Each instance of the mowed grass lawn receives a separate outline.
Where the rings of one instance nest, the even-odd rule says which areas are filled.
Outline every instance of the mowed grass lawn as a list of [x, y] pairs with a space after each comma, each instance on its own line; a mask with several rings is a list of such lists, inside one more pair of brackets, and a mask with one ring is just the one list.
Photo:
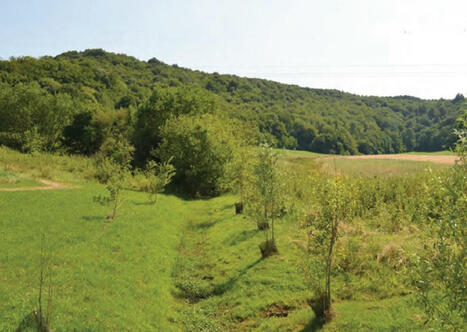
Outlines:
[[129, 330], [136, 331], [155, 330], [168, 328], [167, 316], [175, 302], [171, 294], [171, 273], [178, 251], [178, 244], [196, 202], [188, 202], [172, 196], [162, 196], [157, 206], [146, 204], [148, 198], [142, 193], [125, 191], [126, 200], [115, 222], [108, 222], [104, 219], [110, 209], [93, 203], [93, 196], [106, 193], [102, 186], [90, 183], [82, 183], [81, 188], [45, 191], [0, 192], [0, 331], [14, 331], [25, 317], [33, 310], [37, 309], [41, 234], [46, 234], [45, 245], [51, 256], [53, 291], [53, 326], [56, 331], [79, 330], [106, 331]]

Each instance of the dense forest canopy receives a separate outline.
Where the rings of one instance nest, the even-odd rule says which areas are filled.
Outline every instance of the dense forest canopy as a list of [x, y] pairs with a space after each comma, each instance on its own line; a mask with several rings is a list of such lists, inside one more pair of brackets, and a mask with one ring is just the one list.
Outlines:
[[181, 116], [194, 116], [207, 118], [203, 114], [218, 114], [230, 127], [230, 118], [257, 128], [261, 140], [279, 147], [325, 153], [360, 154], [396, 153], [410, 151], [434, 151], [449, 148], [456, 141], [453, 132], [457, 119], [465, 108], [466, 102], [460, 93], [452, 100], [424, 100], [409, 96], [391, 97], [365, 97], [333, 90], [310, 89], [259, 79], [243, 78], [231, 75], [210, 74], [166, 64], [154, 58], [146, 62], [126, 55], [110, 53], [98, 48], [81, 52], [71, 51], [54, 57], [46, 56], [40, 58], [22, 57], [0, 62], [0, 143], [25, 151], [39, 150], [91, 154], [97, 151], [107, 136], [117, 133], [126, 137], [136, 147], [135, 156], [145, 161], [164, 139], [160, 134], [165, 123]]

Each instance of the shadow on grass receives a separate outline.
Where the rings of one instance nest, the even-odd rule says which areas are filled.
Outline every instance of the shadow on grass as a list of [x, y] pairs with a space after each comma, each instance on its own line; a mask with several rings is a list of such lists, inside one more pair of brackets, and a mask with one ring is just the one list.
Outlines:
[[307, 324], [301, 332], [310, 332], [317, 331], [321, 330], [324, 324], [324, 320], [317, 318], [315, 315], [312, 320]]
[[235, 208], [233, 204], [227, 204], [223, 206], [222, 210], [226, 210], [228, 209], [234, 211]]
[[133, 201], [133, 205], [140, 206], [156, 206], [156, 204], [152, 202], [148, 201], [143, 202]]
[[215, 287], [214, 292], [215, 295], [221, 295], [230, 290], [235, 284], [238, 280], [238, 279], [244, 275], [251, 269], [261, 262], [263, 258], [260, 258], [248, 265], [239, 271], [239, 272], [236, 276], [231, 278], [225, 282], [220, 284]]
[[245, 274], [249, 270], [259, 263], [262, 259], [258, 259], [241, 270], [238, 275], [218, 285], [215, 285], [210, 282], [213, 278], [206, 279], [192, 278], [183, 278], [178, 280], [175, 284], [177, 291], [173, 292], [173, 295], [177, 298], [182, 298], [187, 300], [191, 303], [196, 303], [201, 300], [214, 296], [222, 295], [224, 293], [230, 290], [241, 276]]
[[260, 230], [259, 229], [255, 229], [253, 230], [249, 230], [247, 231], [245, 230], [237, 234], [229, 239], [226, 243], [227, 244], [231, 246], [233, 246], [239, 243], [247, 240], [255, 236]]
[[233, 217], [229, 215], [229, 216], [222, 217], [212, 221], [209, 221], [191, 225], [190, 228], [193, 230], [197, 230], [206, 229], [211, 227], [218, 223], [229, 219]]
[[186, 201], [205, 200], [209, 200], [217, 197], [219, 197], [215, 195], [213, 196], [203, 196], [195, 195], [191, 194], [172, 183], [165, 189], [164, 194], [168, 195], [172, 195], [175, 196], [180, 199]]
[[31, 312], [23, 318], [23, 319], [20, 323], [15, 331], [16, 332], [36, 331], [40, 332], [44, 331], [44, 332], [48, 330], [40, 327], [37, 321], [37, 320], [36, 316], [34, 312]]
[[99, 216], [83, 216], [82, 219], [86, 221], [92, 221], [105, 220], [105, 217], [101, 215]]

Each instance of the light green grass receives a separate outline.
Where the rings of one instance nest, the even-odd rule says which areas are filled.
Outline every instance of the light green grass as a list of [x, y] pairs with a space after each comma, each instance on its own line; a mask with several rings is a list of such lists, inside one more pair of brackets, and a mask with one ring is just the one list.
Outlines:
[[18, 176], [19, 175], [0, 169], [0, 188], [21, 188], [34, 186], [34, 187], [38, 186], [39, 187], [44, 185], [42, 183], [30, 178]]
[[30, 178], [49, 179], [53, 179], [62, 182], [73, 183], [77, 183], [84, 179], [92, 179], [95, 173], [94, 162], [89, 158], [78, 156], [62, 156], [50, 154], [40, 154], [32, 155], [19, 153], [6, 147], [0, 146], [0, 166], [6, 171]]
[[297, 150], [277, 149], [275, 150], [288, 157], [305, 157], [314, 158], [318, 157], [329, 156], [329, 155], [318, 153], [307, 151]]
[[141, 193], [125, 192], [126, 201], [116, 221], [109, 223], [104, 219], [110, 208], [93, 204], [93, 196], [105, 193], [101, 186], [84, 183], [83, 188], [41, 192], [0, 192], [0, 227], [2, 234], [0, 264], [1, 273], [0, 292], [0, 330], [13, 331], [28, 313], [37, 308], [39, 257], [41, 233], [46, 233], [46, 242], [52, 256], [53, 268], [53, 326], [58, 331], [68, 330], [72, 327], [81, 330], [109, 331], [114, 330], [153, 330], [167, 325], [166, 317], [172, 302], [170, 276], [177, 252], [177, 245], [190, 212], [189, 203], [175, 197], [165, 196], [160, 199], [160, 208], [145, 204], [148, 198]]

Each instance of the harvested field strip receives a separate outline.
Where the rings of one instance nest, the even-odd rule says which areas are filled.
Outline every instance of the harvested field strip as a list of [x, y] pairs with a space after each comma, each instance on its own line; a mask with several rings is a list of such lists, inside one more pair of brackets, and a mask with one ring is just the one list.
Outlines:
[[[382, 154], [380, 155], [373, 155], [351, 156], [338, 156], [338, 158], [353, 159], [361, 159], [365, 160], [372, 159], [387, 159], [402, 160], [411, 161], [430, 162], [440, 164], [450, 164], [450, 165], [454, 164], [457, 157], [454, 155], [420, 155], [398, 154]], [[331, 157], [326, 157], [327, 159]]]

